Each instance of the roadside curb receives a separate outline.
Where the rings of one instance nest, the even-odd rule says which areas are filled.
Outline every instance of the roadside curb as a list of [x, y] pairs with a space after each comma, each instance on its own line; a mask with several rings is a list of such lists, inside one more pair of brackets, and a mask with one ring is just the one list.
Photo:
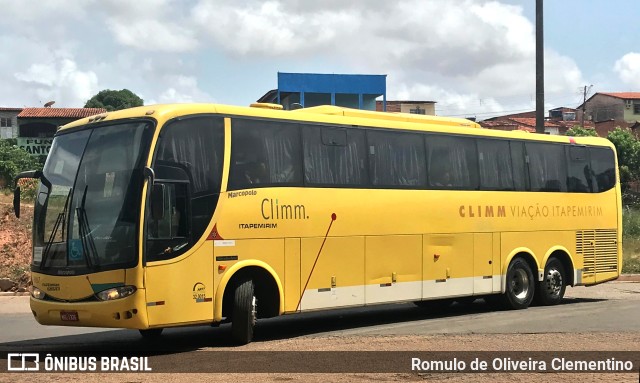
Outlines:
[[617, 280], [617, 281], [628, 282], [640, 282], [640, 274], [621, 274]]

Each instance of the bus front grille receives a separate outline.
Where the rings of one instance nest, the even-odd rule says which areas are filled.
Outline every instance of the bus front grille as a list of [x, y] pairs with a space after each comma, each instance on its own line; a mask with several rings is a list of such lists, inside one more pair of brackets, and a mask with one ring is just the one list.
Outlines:
[[618, 256], [617, 233], [617, 229], [599, 229], [597, 230], [584, 230], [576, 232], [576, 253], [582, 256], [584, 261], [583, 272], [583, 276], [591, 276], [597, 273], [609, 272], [618, 270]]

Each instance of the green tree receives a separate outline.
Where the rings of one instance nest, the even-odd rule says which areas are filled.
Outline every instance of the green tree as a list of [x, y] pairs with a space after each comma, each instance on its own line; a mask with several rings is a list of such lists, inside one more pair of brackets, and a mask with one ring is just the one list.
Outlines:
[[640, 165], [640, 143], [633, 134], [630, 129], [617, 127], [613, 131], [609, 132], [607, 138], [613, 143], [616, 148], [618, 159], [618, 163], [620, 172], [621, 182], [624, 186], [630, 181], [637, 180], [640, 176], [640, 170], [637, 165]]
[[134, 93], [127, 89], [117, 90], [111, 90], [107, 89], [101, 91], [86, 102], [84, 108], [103, 108], [109, 111], [119, 110], [143, 105], [143, 99], [142, 99]]
[[595, 129], [584, 128], [578, 125], [576, 125], [571, 128], [567, 130], [566, 135], [568, 136], [581, 137], [579, 136], [586, 137], [592, 136], [595, 137], [597, 136]]
[[42, 166], [37, 159], [15, 145], [5, 140], [0, 140], [0, 188], [6, 187], [13, 189], [15, 185], [13, 180], [18, 173], [27, 170], [37, 170], [42, 169]]

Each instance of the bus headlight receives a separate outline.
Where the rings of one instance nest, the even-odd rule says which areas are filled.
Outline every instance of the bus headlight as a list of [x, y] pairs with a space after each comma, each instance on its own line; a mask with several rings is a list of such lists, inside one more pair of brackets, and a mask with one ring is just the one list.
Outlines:
[[36, 287], [32, 286], [31, 287], [31, 295], [36, 299], [44, 299], [46, 294], [41, 290]]
[[120, 286], [122, 287], [111, 288], [98, 293], [96, 295], [100, 300], [105, 301], [114, 300], [124, 298], [133, 294], [136, 290], [136, 286]]

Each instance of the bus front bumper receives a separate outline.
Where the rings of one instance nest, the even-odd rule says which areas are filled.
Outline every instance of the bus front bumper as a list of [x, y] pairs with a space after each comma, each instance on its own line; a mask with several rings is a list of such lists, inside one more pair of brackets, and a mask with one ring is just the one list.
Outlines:
[[30, 307], [37, 322], [43, 325], [120, 328], [137, 329], [148, 329], [148, 322], [146, 308], [145, 294], [143, 289], [139, 289], [133, 294], [125, 298], [108, 301], [76, 302], [65, 302], [45, 300], [40, 300], [33, 297], [30, 298]]

